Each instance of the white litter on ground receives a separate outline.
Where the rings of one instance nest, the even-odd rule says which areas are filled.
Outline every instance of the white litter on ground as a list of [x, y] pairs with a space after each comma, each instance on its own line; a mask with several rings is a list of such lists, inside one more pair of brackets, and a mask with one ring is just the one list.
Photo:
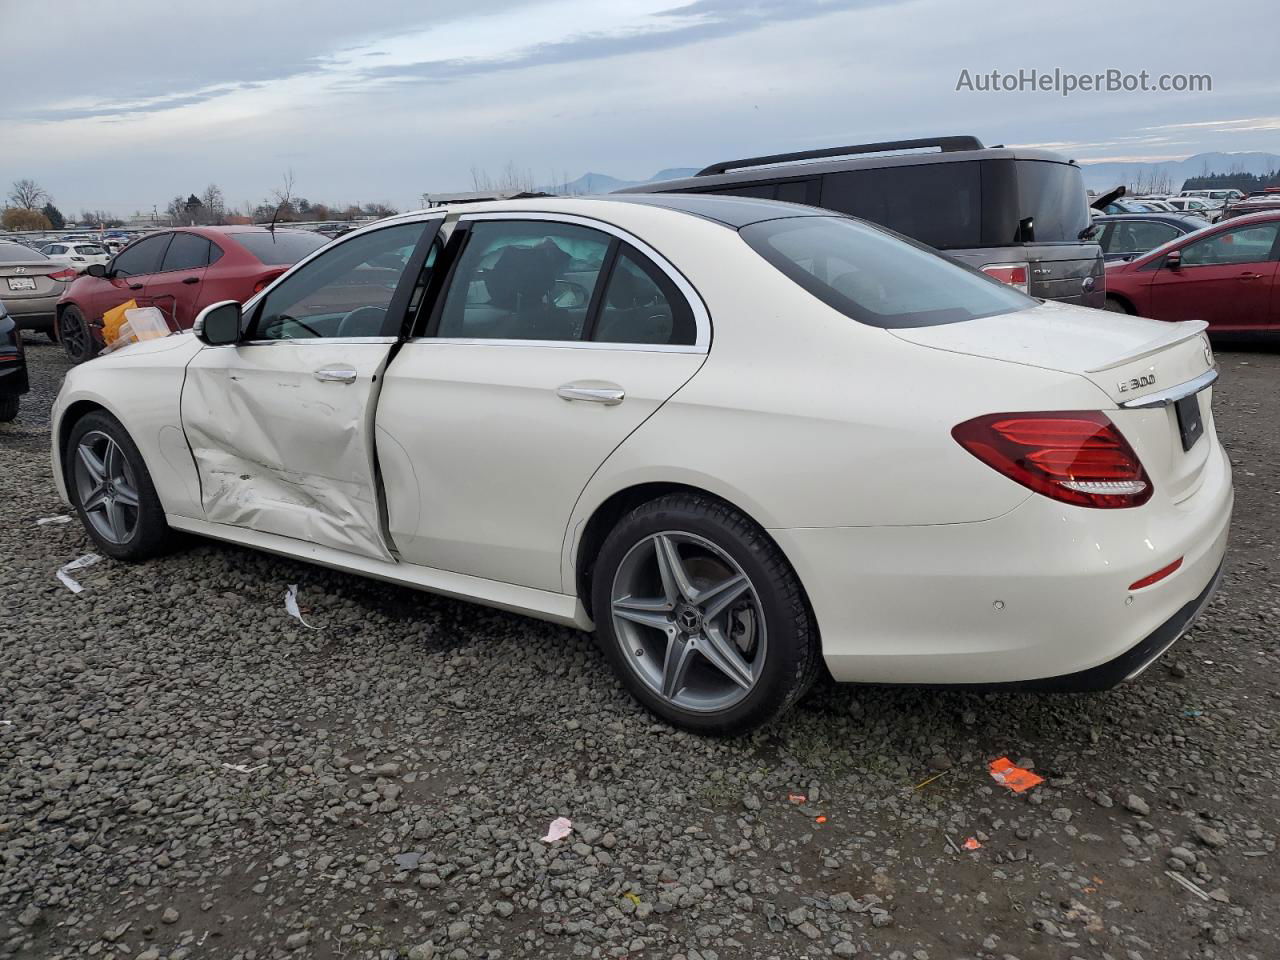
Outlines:
[[298, 584], [291, 584], [288, 589], [285, 598], [285, 608], [288, 613], [309, 629], [319, 629], [306, 622], [301, 613], [297, 600], [297, 596]]
[[568, 836], [572, 831], [572, 821], [564, 817], [559, 817], [552, 821], [547, 834], [541, 838], [542, 842], [547, 843], [555, 842]]
[[225, 769], [240, 773], [247, 774], [253, 773], [265, 768], [266, 764], [250, 767], [245, 764], [231, 764], [223, 762], [222, 767]]
[[39, 518], [34, 522], [38, 525], [57, 524], [62, 524], [70, 522], [72, 518], [66, 515], [59, 515]]
[[101, 557], [96, 554], [86, 554], [58, 569], [56, 573], [57, 579], [61, 582], [73, 593], [77, 594], [83, 591], [81, 584], [71, 577], [69, 573], [94, 565], [100, 561]]

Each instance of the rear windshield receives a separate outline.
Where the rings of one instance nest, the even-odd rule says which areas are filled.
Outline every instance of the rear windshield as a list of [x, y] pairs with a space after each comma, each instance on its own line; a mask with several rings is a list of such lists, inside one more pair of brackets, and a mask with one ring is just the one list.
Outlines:
[[234, 240], [265, 265], [290, 265], [329, 243], [329, 238], [317, 234], [294, 230], [278, 230], [274, 232], [265, 231], [259, 232], [245, 232], [232, 234]]
[[106, 250], [101, 246], [94, 244], [77, 245], [74, 249], [77, 254], [97, 256], [106, 254]]
[[1080, 168], [1071, 164], [1043, 161], [1017, 160], [1019, 218], [1032, 218], [1035, 243], [1067, 242], [1078, 243], [1082, 232], [1090, 226], [1090, 214]]
[[48, 259], [44, 254], [20, 244], [9, 242], [0, 242], [0, 262], [44, 261]]
[[854, 220], [832, 217], [798, 217], [756, 223], [743, 228], [739, 234], [763, 258], [818, 299], [861, 323], [883, 328], [899, 328], [941, 325], [1023, 310], [1035, 306], [1036, 301], [1006, 285], [917, 244]]

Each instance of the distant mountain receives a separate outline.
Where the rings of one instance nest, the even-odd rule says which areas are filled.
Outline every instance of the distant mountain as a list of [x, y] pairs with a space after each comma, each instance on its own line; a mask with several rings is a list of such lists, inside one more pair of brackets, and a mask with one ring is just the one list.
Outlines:
[[1226, 153], [1213, 152], [1194, 155], [1185, 159], [1149, 163], [1137, 162], [1106, 162], [1092, 163], [1080, 160], [1086, 188], [1103, 192], [1122, 184], [1154, 187], [1176, 191], [1180, 189], [1184, 180], [1208, 173], [1225, 173], [1240, 172], [1254, 174], [1264, 174], [1280, 168], [1280, 155], [1259, 152]]
[[694, 175], [700, 168], [669, 168], [659, 171], [650, 178], [643, 180], [623, 180], [607, 174], [587, 173], [567, 183], [550, 186], [538, 187], [542, 191], [572, 195], [595, 195], [608, 193], [628, 187], [658, 181], [682, 178]]

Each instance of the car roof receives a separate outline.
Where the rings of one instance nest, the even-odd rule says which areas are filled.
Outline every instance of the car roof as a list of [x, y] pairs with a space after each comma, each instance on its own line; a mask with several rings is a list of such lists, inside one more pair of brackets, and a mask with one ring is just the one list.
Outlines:
[[414, 211], [392, 217], [378, 223], [435, 215], [455, 215], [506, 213], [558, 213], [607, 219], [619, 216], [626, 218], [628, 212], [637, 208], [659, 209], [711, 221], [735, 229], [759, 222], [794, 217], [838, 217], [842, 215], [829, 210], [779, 201], [729, 196], [698, 194], [615, 194], [601, 196], [581, 197], [550, 197], [516, 200], [500, 200], [448, 205]]

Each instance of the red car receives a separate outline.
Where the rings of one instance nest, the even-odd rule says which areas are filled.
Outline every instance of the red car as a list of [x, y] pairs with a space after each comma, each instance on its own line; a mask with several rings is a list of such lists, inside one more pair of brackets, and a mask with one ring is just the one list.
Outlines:
[[1280, 333], [1280, 209], [1233, 218], [1183, 236], [1131, 261], [1106, 264], [1106, 309], [1167, 321], [1207, 320], [1210, 333]]
[[307, 231], [246, 226], [181, 228], [148, 235], [123, 248], [108, 264], [94, 264], [70, 285], [57, 302], [55, 332], [69, 359], [76, 363], [90, 359], [103, 348], [102, 317], [105, 312], [131, 299], [160, 309], [177, 329], [189, 329], [202, 307], [223, 300], [246, 300], [299, 260], [328, 243], [327, 237]]

